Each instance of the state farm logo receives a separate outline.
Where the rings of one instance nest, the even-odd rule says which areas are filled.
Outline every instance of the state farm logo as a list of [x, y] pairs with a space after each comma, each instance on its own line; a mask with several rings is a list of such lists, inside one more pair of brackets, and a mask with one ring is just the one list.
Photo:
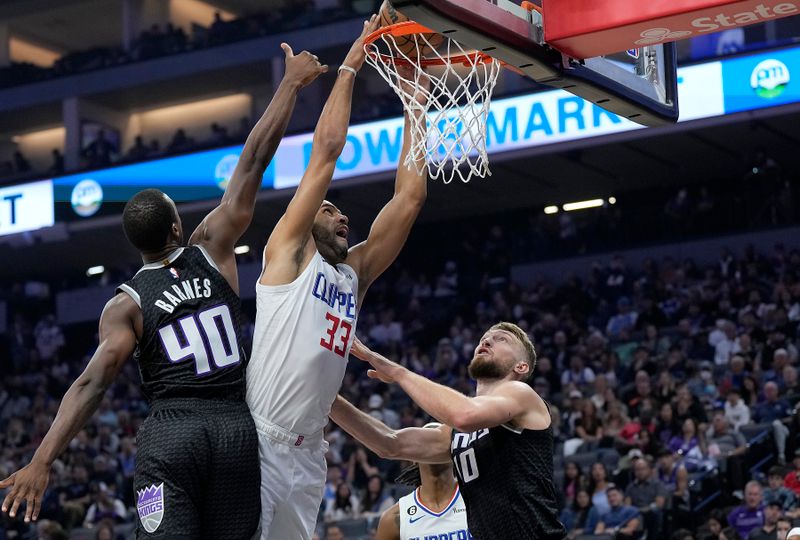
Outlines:
[[678, 40], [690, 36], [694, 32], [688, 31], [672, 31], [666, 28], [655, 28], [644, 31], [640, 34], [641, 38], [634, 43], [641, 46], [657, 44], [669, 41]]
[[691, 30], [680, 30], [674, 31], [668, 28], [660, 27], [649, 29], [641, 32], [640, 37], [635, 43], [641, 46], [652, 45], [686, 38], [696, 33], [700, 34], [720, 31], [762, 22], [800, 13], [800, 6], [794, 2], [784, 2], [774, 5], [757, 4], [753, 10], [734, 13], [720, 13], [715, 15], [700, 17], [690, 21]]
[[750, 84], [753, 89], [759, 97], [769, 99], [774, 98], [782, 94], [785, 90], [790, 81], [790, 72], [787, 66], [781, 61], [774, 59], [769, 59], [761, 62], [755, 67], [751, 75]]

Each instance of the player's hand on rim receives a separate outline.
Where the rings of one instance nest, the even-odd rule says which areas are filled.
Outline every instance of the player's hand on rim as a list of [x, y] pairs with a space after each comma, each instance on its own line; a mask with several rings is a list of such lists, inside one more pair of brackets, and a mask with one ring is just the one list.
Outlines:
[[41, 502], [49, 480], [49, 467], [34, 461], [0, 482], [0, 489], [11, 488], [2, 503], [2, 511], [12, 518], [16, 517], [20, 505], [24, 502], [26, 506], [24, 519], [25, 523], [37, 520], [41, 507]]
[[366, 59], [366, 52], [364, 48], [364, 42], [365, 38], [378, 29], [381, 24], [377, 15], [372, 15], [369, 20], [365, 21], [361, 34], [352, 45], [350, 50], [341, 65], [347, 66], [357, 71], [361, 69]]
[[306, 86], [311, 83], [320, 75], [328, 71], [328, 66], [320, 63], [318, 57], [307, 51], [303, 51], [299, 54], [295, 55], [290, 45], [284, 42], [280, 44], [285, 54], [285, 63], [286, 67], [285, 78], [290, 81], [298, 83], [301, 88]]
[[[375, 353], [367, 347], [355, 336], [350, 352], [352, 355], [361, 360], [370, 363], [373, 367], [377, 367], [377, 363], [385, 359]], [[367, 372], [368, 377], [380, 380], [385, 383], [390, 384], [395, 383], [394, 379], [376, 369], [369, 369]]]

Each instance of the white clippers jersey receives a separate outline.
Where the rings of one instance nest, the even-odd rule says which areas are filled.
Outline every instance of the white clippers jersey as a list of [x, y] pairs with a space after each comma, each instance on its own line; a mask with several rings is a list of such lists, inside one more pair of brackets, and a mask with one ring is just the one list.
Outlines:
[[443, 537], [452, 540], [472, 540], [472, 535], [468, 532], [466, 509], [458, 487], [456, 488], [451, 501], [443, 512], [437, 513], [427, 508], [419, 499], [419, 488], [399, 500], [400, 540], [438, 540]]
[[358, 278], [353, 268], [345, 264], [330, 266], [317, 251], [302, 274], [290, 284], [275, 286], [256, 285], [257, 309], [251, 358], [247, 370], [247, 401], [252, 413], [287, 430], [300, 434], [311, 435], [320, 432], [327, 423], [330, 409], [342, 383], [350, 347], [355, 336], [357, 309]]

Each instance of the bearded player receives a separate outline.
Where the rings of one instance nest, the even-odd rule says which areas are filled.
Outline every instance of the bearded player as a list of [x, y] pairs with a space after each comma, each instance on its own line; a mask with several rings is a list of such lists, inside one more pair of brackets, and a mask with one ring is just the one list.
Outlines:
[[452, 463], [455, 467], [461, 493], [465, 500], [470, 534], [477, 540], [525, 539], [530, 540], [557, 540], [565, 537], [565, 529], [558, 519], [558, 505], [553, 480], [553, 439], [549, 407], [529, 384], [536, 362], [535, 350], [527, 335], [516, 325], [504, 322], [492, 326], [482, 337], [469, 366], [469, 374], [477, 383], [476, 396], [470, 398], [450, 388], [433, 382], [373, 352], [357, 341], [352, 348], [353, 355], [372, 364], [369, 375], [388, 383], [396, 382], [423, 410], [444, 424], [440, 429], [408, 428], [395, 431], [338, 396], [331, 412], [331, 418], [346, 431], [382, 457], [428, 463]]
[[[348, 248], [348, 218], [333, 204], [324, 200], [339, 156], [344, 147], [349, 122], [354, 80], [365, 59], [362, 39], [377, 28], [377, 17], [372, 17], [346, 57], [316, 127], [309, 164], [291, 202], [269, 238], [263, 257], [264, 268], [256, 286], [257, 308], [252, 355], [247, 374], [247, 399], [258, 430], [262, 477], [262, 538], [279, 540], [311, 538], [326, 479], [325, 453], [328, 447], [322, 436], [329, 412], [344, 376], [350, 346], [354, 337], [358, 309], [370, 284], [392, 263], [403, 246], [426, 197], [426, 177], [402, 166], [397, 170], [394, 196], [376, 217], [366, 241]], [[408, 119], [400, 160], [402, 164], [410, 148]]]

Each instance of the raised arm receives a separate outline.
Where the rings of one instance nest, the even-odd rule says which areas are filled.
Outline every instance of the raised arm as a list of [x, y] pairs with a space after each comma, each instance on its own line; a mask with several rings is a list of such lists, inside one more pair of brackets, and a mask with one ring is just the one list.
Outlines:
[[[417, 163], [409, 169], [404, 163], [410, 151], [412, 134], [410, 114], [421, 115], [422, 111], [406, 112], [405, 119], [403, 145], [396, 175], [394, 195], [384, 207], [374, 221], [367, 239], [363, 242], [353, 247], [348, 255], [348, 264], [352, 265], [359, 277], [359, 306], [370, 284], [382, 274], [395, 260], [405, 243], [412, 227], [427, 197], [427, 170], [424, 163]], [[424, 102], [430, 82], [426, 76], [419, 81], [415, 96], [419, 102]], [[408, 67], [403, 75], [404, 80], [413, 79], [413, 73]], [[416, 172], [418, 167], [423, 173]], [[415, 91], [409, 89], [410, 94]]]
[[532, 429], [544, 429], [550, 425], [550, 416], [544, 403], [528, 384], [518, 381], [506, 381], [499, 384], [488, 394], [475, 397], [469, 397], [453, 389], [434, 382], [403, 367], [372, 351], [356, 339], [351, 349], [351, 355], [370, 363], [375, 369], [368, 372], [369, 376], [380, 379], [387, 383], [395, 382], [400, 385], [410, 398], [429, 414], [440, 422], [462, 432], [470, 432], [485, 428], [494, 427], [517, 420], [523, 417]]
[[446, 463], [450, 461], [450, 428], [446, 426], [435, 428], [408, 428], [394, 430], [372, 416], [361, 411], [340, 396], [336, 397], [330, 413], [330, 418], [348, 433], [382, 458], [404, 460], [425, 463]]
[[305, 51], [295, 56], [289, 44], [281, 44], [285, 54], [285, 74], [268, 107], [249, 135], [219, 206], [208, 214], [190, 237], [190, 244], [202, 243], [217, 263], [222, 265], [228, 259], [233, 260], [232, 248], [252, 221], [256, 196], [261, 186], [264, 173], [272, 159], [285, 132], [294, 109], [299, 90], [312, 82], [321, 74], [327, 71], [327, 66], [321, 66], [317, 57]]
[[96, 410], [113, 381], [125, 362], [133, 352], [136, 344], [136, 334], [133, 326], [138, 307], [132, 299], [125, 294], [120, 293], [107, 303], [100, 320], [99, 331], [99, 346], [83, 372], [70, 387], [62, 400], [55, 419], [29, 464], [0, 482], [0, 489], [11, 487], [2, 504], [2, 510], [14, 518], [21, 503], [26, 502], [25, 521], [37, 520], [40, 504], [48, 483], [50, 468], [53, 462], [80, 430]]
[[265, 269], [261, 283], [274, 284], [288, 283], [294, 279], [303, 257], [304, 248], [313, 248], [313, 242], [309, 242], [315, 215], [319, 209], [330, 185], [337, 161], [344, 147], [349, 126], [355, 73], [363, 66], [365, 59], [363, 39], [378, 27], [378, 19], [374, 15], [369, 21], [365, 21], [362, 33], [353, 44], [338, 73], [337, 79], [320, 115], [314, 134], [308, 166], [286, 211], [270, 235], [265, 251]]

